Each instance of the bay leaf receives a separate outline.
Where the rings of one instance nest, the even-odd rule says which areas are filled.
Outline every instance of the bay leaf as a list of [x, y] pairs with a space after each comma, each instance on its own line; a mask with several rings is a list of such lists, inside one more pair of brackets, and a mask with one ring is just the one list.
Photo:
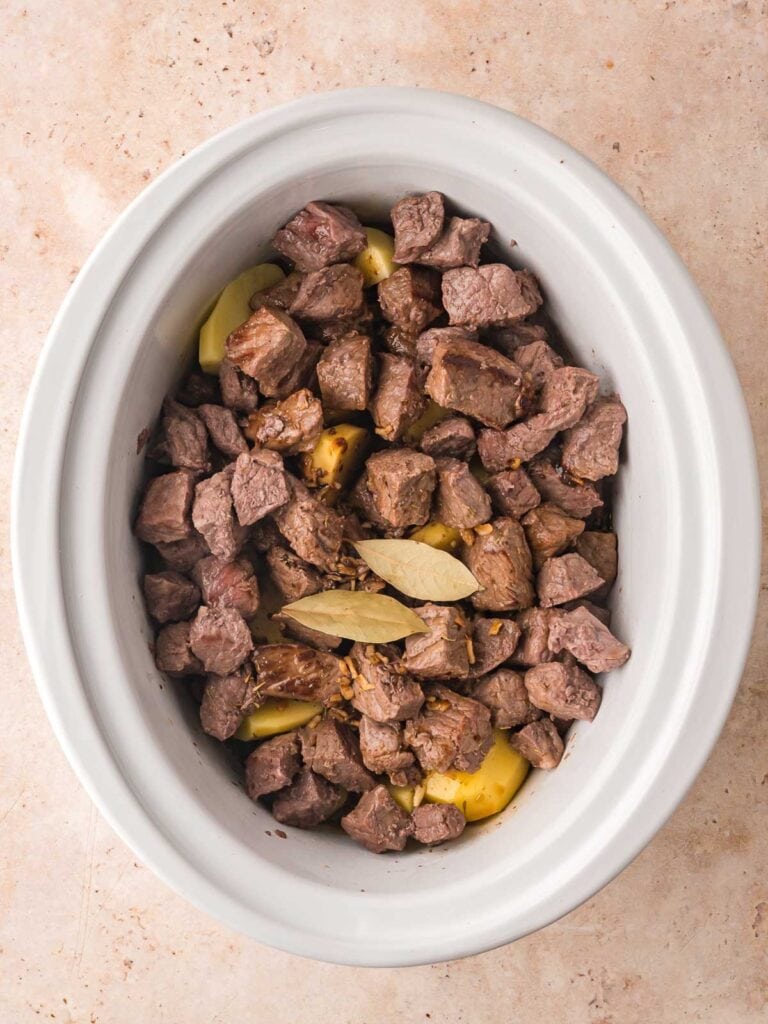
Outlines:
[[394, 641], [415, 633], [427, 632], [428, 628], [414, 612], [392, 597], [365, 591], [329, 590], [311, 595], [283, 607], [281, 613], [294, 619], [301, 624], [324, 633], [366, 643], [384, 643]]
[[403, 539], [375, 539], [356, 542], [354, 546], [367, 565], [379, 576], [402, 593], [417, 599], [432, 601], [454, 601], [468, 597], [480, 588], [479, 583], [469, 569], [458, 559], [449, 553], [418, 541]]

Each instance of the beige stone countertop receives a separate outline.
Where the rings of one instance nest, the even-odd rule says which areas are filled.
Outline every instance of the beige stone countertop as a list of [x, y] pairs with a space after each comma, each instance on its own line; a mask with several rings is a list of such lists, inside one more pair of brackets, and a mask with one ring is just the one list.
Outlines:
[[[768, 281], [765, 242], [768, 231], [768, 5], [757, 0], [483, 0], [419, 0], [380, 6], [337, 0], [251, 4], [242, 0], [5, 0], [0, 41], [0, 268], [4, 370], [0, 377], [0, 480], [7, 495], [22, 403], [46, 332], [78, 268], [111, 222], [149, 181], [199, 142], [254, 112], [314, 91], [365, 85], [408, 84], [450, 90], [494, 102], [548, 128], [591, 157], [643, 206], [682, 254], [717, 316], [743, 383], [768, 480]], [[768, 636], [765, 599], [746, 673], [725, 731], [696, 785], [661, 833], [629, 868], [587, 904], [538, 934], [483, 956], [421, 968], [362, 970], [302, 961], [236, 935], [184, 902], [142, 866], [102, 820], [65, 761], [41, 707], [18, 632], [10, 571], [7, 511], [2, 508], [2, 694], [0, 717], [0, 1024], [48, 1020], [71, 1024], [226, 1024], [229, 1020], [337, 1024], [478, 1024], [680, 1024], [685, 1021], [749, 1024], [768, 1021]]]

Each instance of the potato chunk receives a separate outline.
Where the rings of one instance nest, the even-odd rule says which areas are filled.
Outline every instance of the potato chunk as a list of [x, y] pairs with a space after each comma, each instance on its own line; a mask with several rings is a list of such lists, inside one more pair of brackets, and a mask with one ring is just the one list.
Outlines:
[[510, 746], [507, 733], [497, 729], [494, 733], [494, 743], [477, 771], [470, 773], [453, 770], [444, 773], [430, 772], [425, 779], [426, 793], [425, 798], [427, 802], [455, 804], [462, 812], [468, 821], [475, 821], [497, 813], [506, 807], [522, 784], [529, 770], [529, 762]]
[[235, 734], [235, 738], [246, 741], [272, 736], [303, 726], [323, 710], [319, 703], [295, 700], [267, 699], [264, 704], [245, 718]]
[[364, 279], [364, 287], [370, 287], [389, 277], [400, 265], [394, 262], [394, 239], [385, 232], [373, 227], [365, 227], [365, 231], [367, 240], [365, 248], [354, 260], [354, 265], [362, 272]]
[[414, 808], [415, 786], [396, 786], [387, 782], [387, 788], [390, 794], [395, 801], [405, 812], [411, 814]]
[[218, 373], [220, 364], [225, 354], [225, 343], [229, 334], [247, 320], [252, 314], [248, 301], [254, 293], [270, 287], [283, 280], [285, 275], [280, 267], [275, 264], [263, 263], [248, 269], [227, 285], [216, 302], [210, 315], [201, 328], [199, 338], [199, 363], [204, 372], [214, 374]]
[[458, 547], [461, 541], [461, 534], [459, 530], [436, 521], [432, 521], [412, 533], [409, 539], [422, 542], [442, 551], [452, 552]]
[[369, 433], [364, 427], [343, 423], [324, 429], [312, 452], [306, 454], [302, 461], [302, 469], [305, 480], [311, 486], [320, 486], [326, 488], [326, 500], [333, 501], [341, 490], [346, 486], [361, 464], [367, 451], [370, 439]]

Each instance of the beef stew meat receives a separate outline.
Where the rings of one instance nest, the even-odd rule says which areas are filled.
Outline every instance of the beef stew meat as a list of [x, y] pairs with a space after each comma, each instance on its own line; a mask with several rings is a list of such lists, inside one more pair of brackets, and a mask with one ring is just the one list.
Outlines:
[[[198, 701], [201, 731], [241, 756], [245, 792], [282, 823], [298, 828], [337, 827], [376, 854], [454, 841], [472, 817], [462, 787], [498, 790], [496, 743], [535, 768], [552, 771], [563, 758], [571, 722], [595, 718], [603, 690], [592, 676], [624, 666], [631, 651], [612, 631], [607, 599], [618, 573], [618, 540], [611, 528], [610, 478], [618, 472], [626, 411], [617, 393], [601, 394], [598, 376], [573, 364], [544, 311], [541, 288], [532, 273], [483, 256], [492, 225], [453, 208], [438, 191], [401, 198], [392, 209], [390, 254], [350, 208], [321, 200], [309, 202], [271, 240], [284, 277], [250, 296], [248, 318], [219, 341], [221, 358], [214, 374], [195, 367], [165, 400], [146, 452], [149, 470], [133, 528], [148, 552], [141, 584], [152, 627], [156, 667]], [[353, 544], [364, 539], [411, 537], [450, 552], [472, 572], [479, 588], [465, 600], [411, 599], [372, 572]], [[353, 642], [301, 623], [283, 606], [328, 591], [382, 591], [412, 610], [427, 628], [395, 643]]]

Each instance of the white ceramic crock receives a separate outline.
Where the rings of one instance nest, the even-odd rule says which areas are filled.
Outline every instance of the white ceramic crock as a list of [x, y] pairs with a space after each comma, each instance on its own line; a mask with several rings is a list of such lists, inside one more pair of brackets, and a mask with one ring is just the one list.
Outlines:
[[[604, 174], [558, 139], [504, 111], [464, 98], [419, 90], [371, 89], [315, 96], [257, 116], [212, 139], [162, 176], [120, 218], [82, 270], [51, 330], [27, 405], [16, 464], [13, 538], [16, 585], [25, 641], [47, 712], [67, 755], [101, 811], [138, 856], [188, 899], [237, 930], [296, 954], [361, 965], [412, 965], [475, 953], [544, 926], [591, 896], [635, 856], [676, 806], [702, 766], [727, 715], [748, 649], [759, 578], [759, 507], [754, 452], [742, 395], [716, 325], [682, 264], [643, 213]], [[200, 316], [225, 282], [266, 255], [273, 230], [312, 197], [345, 201], [363, 212], [382, 213], [400, 194], [438, 188], [462, 208], [493, 222], [497, 244], [539, 277], [554, 317], [579, 360], [621, 393], [630, 417], [616, 503], [622, 569], [613, 597], [614, 629], [635, 651], [626, 668], [605, 678], [603, 707], [594, 723], [577, 725], [558, 771], [533, 774], [510, 809], [443, 848], [374, 857], [338, 833], [291, 830], [278, 839], [268, 812], [248, 801], [219, 744], [202, 735], [181, 685], [164, 682], [153, 665], [140, 589], [140, 557], [130, 529], [142, 467], [135, 440], [188, 360]]]

